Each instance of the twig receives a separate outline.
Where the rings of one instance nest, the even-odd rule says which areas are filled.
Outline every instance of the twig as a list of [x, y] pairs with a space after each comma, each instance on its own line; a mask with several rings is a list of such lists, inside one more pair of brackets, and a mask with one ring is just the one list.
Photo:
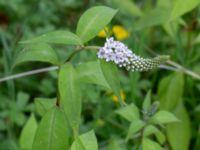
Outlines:
[[[200, 75], [196, 73], [189, 69], [188, 69], [181, 65], [171, 60], [168, 60], [166, 63], [176, 68], [173, 68], [173, 71], [181, 71], [186, 74], [196, 79], [200, 80]], [[160, 55], [155, 52], [150, 48], [145, 45], [144, 44], [144, 48], [151, 54], [155, 56], [156, 56]], [[134, 38], [138, 41], [139, 41], [138, 38]], [[171, 70], [168, 68], [167, 66], [168, 70]]]
[[2, 78], [0, 78], [0, 83], [8, 80], [12, 80], [18, 78], [31, 75], [41, 73], [50, 71], [55, 70], [59, 69], [58, 68], [58, 66], [51, 66], [53, 67], [49, 67], [38, 69], [25, 72], [13, 75]]

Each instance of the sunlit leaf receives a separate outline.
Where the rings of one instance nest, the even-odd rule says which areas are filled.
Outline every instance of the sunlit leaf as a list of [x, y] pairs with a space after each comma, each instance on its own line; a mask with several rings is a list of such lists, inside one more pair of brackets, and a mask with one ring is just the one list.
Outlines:
[[98, 33], [100, 31], [108, 24], [116, 13], [117, 11], [111, 8], [103, 6], [95, 6], [97, 7], [93, 7], [86, 11], [81, 17], [78, 22], [77, 28], [76, 32], [79, 37], [81, 38], [84, 43], [90, 40], [95, 37]]
[[38, 44], [30, 45], [29, 45], [24, 48], [23, 50], [18, 53], [13, 66], [17, 66], [15, 65], [25, 62], [35, 61], [46, 62], [53, 64], [59, 65], [57, 64], [59, 64], [59, 60], [57, 55], [53, 49], [48, 45], [43, 43]]
[[24, 150], [31, 150], [32, 148], [32, 146], [35, 135], [36, 130], [38, 125], [37, 124], [34, 114], [32, 114], [26, 123], [22, 130], [19, 141], [21, 149]]
[[131, 122], [136, 121], [134, 120], [139, 120], [139, 116], [140, 117], [138, 108], [133, 104], [129, 104], [131, 105], [128, 105], [117, 110], [116, 113], [118, 114], [127, 120]]
[[76, 69], [78, 76], [79, 81], [87, 83], [98, 84], [96, 85], [101, 85], [109, 89], [110, 89], [110, 87], [104, 77], [103, 73], [101, 69], [100, 62], [98, 61], [94, 61], [92, 62], [83, 63], [79, 65], [78, 65]]
[[60, 96], [60, 105], [61, 107], [64, 111], [67, 117], [69, 123], [74, 132], [78, 133], [78, 129], [80, 121], [81, 109], [81, 101], [80, 88], [80, 84], [78, 84], [77, 75], [76, 71], [75, 70], [71, 64], [67, 63], [67, 64], [62, 65], [60, 69], [59, 74], [58, 84]]
[[175, 115], [167, 111], [162, 111], [162, 110], [158, 112], [152, 117], [152, 121], [156, 123], [163, 124], [175, 122], [178, 122], [179, 121]]
[[45, 114], [40, 123], [36, 132], [35, 138], [33, 144], [33, 146], [32, 150], [57, 150], [57, 149], [61, 150], [68, 149], [68, 142], [69, 132], [65, 118], [64, 113], [60, 111], [57, 107], [54, 107]]
[[36, 43], [44, 43], [55, 44], [59, 44], [76, 45], [82, 45], [82, 41], [81, 40], [78, 36], [71, 32], [63, 30], [59, 30], [61, 31], [55, 31], [44, 34], [29, 40], [19, 42], [23, 44]]
[[90, 131], [81, 135], [74, 141], [72, 145], [71, 150], [98, 150], [98, 146], [96, 137], [94, 131], [92, 131], [94, 130]]
[[49, 110], [53, 107], [56, 106], [56, 98], [51, 99], [49, 98], [35, 98], [34, 100], [36, 111], [42, 116]]

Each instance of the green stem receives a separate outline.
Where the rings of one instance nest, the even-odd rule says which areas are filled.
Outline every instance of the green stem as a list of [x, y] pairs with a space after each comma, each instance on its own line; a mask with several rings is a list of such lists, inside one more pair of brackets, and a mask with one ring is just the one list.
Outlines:
[[74, 51], [67, 59], [65, 62], [69, 62], [76, 54], [84, 50], [97, 50], [101, 47], [97, 46], [80, 46], [82, 47], [77, 47]]

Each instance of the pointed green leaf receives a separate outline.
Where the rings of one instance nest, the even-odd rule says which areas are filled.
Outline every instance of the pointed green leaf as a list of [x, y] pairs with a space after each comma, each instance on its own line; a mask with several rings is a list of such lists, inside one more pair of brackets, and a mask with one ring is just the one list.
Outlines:
[[136, 121], [134, 120], [139, 120], [139, 116], [140, 117], [138, 108], [133, 104], [129, 104], [131, 105], [128, 105], [117, 110], [116, 113], [118, 114], [127, 120], [131, 122]]
[[163, 124], [165, 124], [175, 122], [179, 122], [179, 121], [174, 114], [171, 113], [167, 111], [162, 111], [162, 110], [158, 112], [151, 118], [154, 123]]
[[78, 76], [78, 80], [82, 82], [95, 84], [103, 86], [109, 89], [110, 89], [110, 87], [105, 79], [101, 69], [100, 62], [98, 61], [92, 61], [94, 62], [89, 62], [78, 65], [76, 69]]
[[139, 17], [143, 15], [143, 13], [133, 1], [129, 0], [122, 0], [124, 1], [118, 0], [112, 0], [113, 4], [118, 8], [120, 9], [120, 13], [122, 11], [129, 13], [134, 16], [139, 16]]
[[189, 116], [183, 104], [182, 103], [177, 106], [173, 113], [182, 121], [175, 123], [174, 123], [167, 125], [167, 134], [168, 140], [173, 150], [187, 150], [189, 149], [190, 139], [191, 134], [190, 131], [191, 130]]
[[181, 99], [183, 92], [184, 83], [183, 76], [183, 75], [184, 74], [176, 72], [178, 73], [174, 73], [162, 79], [159, 84], [158, 91], [158, 96], [160, 100], [160, 109], [168, 110], [170, 111], [174, 109], [179, 103]]
[[82, 41], [81, 40], [78, 36], [71, 32], [63, 30], [59, 30], [61, 31], [55, 31], [44, 34], [29, 40], [19, 42], [23, 44], [36, 43], [44, 43], [55, 44], [59, 44], [76, 45], [82, 45]]
[[153, 133], [155, 135], [157, 140], [158, 140], [160, 144], [163, 144], [166, 140], [165, 135], [156, 127], [152, 125], [148, 125], [147, 128], [146, 126], [143, 132], [143, 135], [147, 137], [148, 136], [152, 135]]
[[164, 150], [159, 144], [147, 138], [143, 138], [142, 142], [142, 146], [143, 150]]
[[147, 112], [151, 104], [151, 91], [148, 91], [148, 92], [143, 103], [143, 110]]
[[173, 8], [171, 14], [170, 20], [176, 19], [177, 18], [190, 11], [196, 7], [200, 4], [200, 1], [198, 0], [175, 0], [174, 3]]
[[14, 66], [21, 63], [25, 62], [34, 61], [46, 62], [57, 65], [59, 64], [59, 60], [56, 53], [49, 45], [40, 43], [40, 44], [29, 45], [17, 54], [17, 56], [14, 62]]
[[76, 71], [75, 70], [72, 65], [67, 63], [67, 64], [62, 65], [60, 69], [58, 82], [60, 97], [60, 105], [61, 107], [64, 111], [66, 115], [70, 125], [74, 131], [78, 133], [78, 129], [80, 121], [81, 109], [81, 102], [80, 89], [80, 85], [78, 84], [77, 75]]
[[145, 126], [145, 122], [141, 120], [136, 120], [132, 122], [128, 130], [128, 133], [126, 139], [127, 140], [132, 136], [139, 131]]
[[34, 100], [36, 111], [42, 116], [53, 107], [56, 106], [56, 98], [51, 99], [49, 98], [35, 98]]
[[115, 94], [116, 95], [121, 98], [120, 93], [120, 86], [119, 73], [117, 68], [116, 65], [110, 62], [106, 62], [105, 60], [100, 60], [101, 69], [103, 73], [104, 77], [106, 80], [108, 84], [112, 90]]
[[90, 40], [95, 37], [98, 33], [100, 31], [108, 24], [116, 13], [117, 11], [111, 8], [103, 6], [95, 6], [97, 7], [93, 7], [86, 11], [81, 17], [78, 22], [77, 28], [76, 32], [79, 37], [81, 38], [84, 43]]
[[20, 148], [23, 150], [31, 150], [32, 148], [33, 141], [35, 136], [35, 133], [37, 128], [37, 124], [34, 114], [31, 114], [31, 115], [23, 128], [21, 133], [19, 141], [20, 145]]
[[33, 147], [32, 150], [64, 150], [68, 149], [68, 143], [69, 131], [67, 127], [67, 123], [65, 119], [64, 113], [60, 111], [57, 107], [54, 107], [45, 114], [40, 123], [36, 132], [35, 138], [33, 143]]
[[96, 137], [94, 131], [92, 131], [94, 130], [90, 131], [81, 135], [74, 141], [72, 145], [71, 150], [98, 150], [98, 146]]

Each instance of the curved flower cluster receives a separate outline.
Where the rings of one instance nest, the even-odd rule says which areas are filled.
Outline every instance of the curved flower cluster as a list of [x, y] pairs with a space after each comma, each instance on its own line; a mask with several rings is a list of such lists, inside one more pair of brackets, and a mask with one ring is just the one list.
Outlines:
[[141, 58], [141, 57], [136, 55], [125, 45], [122, 42], [116, 41], [111, 37], [112, 38], [107, 39], [106, 42], [103, 47], [100, 48], [97, 54], [98, 58], [103, 59], [104, 59], [108, 62], [111, 61], [118, 65], [119, 67], [123, 67], [127, 69], [127, 70], [136, 71], [147, 71], [151, 69], [153, 69], [157, 67], [168, 59], [168, 56], [159, 56], [152, 59], [147, 59]]

